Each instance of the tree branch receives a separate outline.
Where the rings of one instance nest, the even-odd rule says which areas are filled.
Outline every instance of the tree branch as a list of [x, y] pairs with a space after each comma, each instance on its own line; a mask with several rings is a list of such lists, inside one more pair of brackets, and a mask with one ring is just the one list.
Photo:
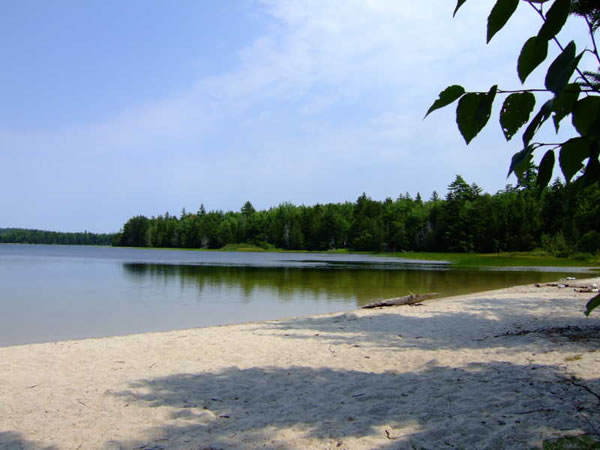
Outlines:
[[539, 88], [534, 88], [532, 89], [526, 89], [510, 90], [506, 90], [498, 89], [497, 93], [505, 94], [508, 93], [514, 93], [535, 92], [551, 92], [547, 89]]
[[[543, 88], [534, 88], [530, 89], [524, 89], [508, 90], [498, 89], [496, 94], [526, 93], [524, 92], [544, 92], [551, 93], [551, 91], [547, 89]], [[575, 90], [569, 89], [564, 89], [563, 92], [581, 92], [585, 93], [590, 92], [597, 92], [592, 88], [587, 87], [584, 89]], [[464, 93], [487, 94], [488, 92], [486, 91], [468, 91]]]
[[592, 52], [595, 56], [599, 64], [600, 64], [600, 56], [596, 42], [594, 33], [593, 24], [592, 24], [587, 16], [584, 16], [586, 22], [588, 26], [590, 36], [593, 47], [593, 51]]
[[[546, 18], [544, 14], [541, 5], [539, 10], [530, 0], [526, 0], [529, 5], [539, 14], [545, 24]], [[583, 72], [576, 66], [576, 71], [579, 75], [589, 87], [592, 87], [593, 85]], [[552, 41], [553, 40], [561, 51], [564, 51], [564, 47], [556, 37], [553, 37]]]

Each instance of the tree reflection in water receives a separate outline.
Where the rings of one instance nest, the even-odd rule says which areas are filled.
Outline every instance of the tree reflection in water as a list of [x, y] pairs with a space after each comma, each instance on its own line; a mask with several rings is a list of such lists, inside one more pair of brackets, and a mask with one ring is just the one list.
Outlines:
[[135, 281], [149, 280], [166, 284], [178, 284], [186, 288], [195, 287], [200, 295], [207, 289], [230, 289], [232, 295], [240, 295], [247, 300], [259, 292], [263, 295], [276, 298], [280, 303], [300, 298], [306, 298], [353, 302], [360, 306], [376, 299], [393, 297], [411, 293], [438, 292], [441, 296], [456, 295], [517, 285], [554, 280], [569, 274], [560, 272], [477, 270], [448, 269], [440, 266], [379, 264], [338, 263], [315, 267], [277, 267], [157, 264], [137, 263], [123, 263], [126, 276]]

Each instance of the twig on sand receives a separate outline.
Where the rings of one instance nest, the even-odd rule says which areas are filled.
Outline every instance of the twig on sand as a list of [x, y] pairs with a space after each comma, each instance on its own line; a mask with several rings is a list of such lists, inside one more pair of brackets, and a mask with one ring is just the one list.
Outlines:
[[430, 299], [439, 295], [438, 293], [429, 293], [425, 294], [410, 294], [405, 296], [387, 299], [382, 300], [370, 303], [361, 307], [364, 309], [367, 309], [371, 308], [393, 306], [408, 305], [422, 302], [424, 300]]
[[552, 412], [555, 410], [551, 408], [539, 408], [541, 409], [537, 409], [519, 412], [513, 412], [510, 414], [518, 415], [522, 415], [534, 413], [539, 412]]
[[600, 327], [594, 325], [586, 326], [572, 326], [568, 325], [563, 327], [543, 327], [535, 329], [530, 329], [514, 331], [509, 331], [505, 333], [492, 336], [496, 338], [514, 336], [521, 336], [536, 333], [543, 334], [549, 336], [562, 336], [572, 340], [593, 339], [597, 339], [598, 333], [600, 331]]
[[582, 411], [578, 411], [579, 414], [583, 417], [590, 427], [594, 432], [594, 434], [598, 437], [600, 437], [600, 435], [597, 428], [596, 428], [592, 422]]
[[572, 378], [562, 378], [566, 381], [574, 386], [582, 388], [594, 396], [600, 401], [600, 394], [597, 393], [592, 390], [587, 386], [576, 382], [576, 378], [574, 377], [570, 377]]

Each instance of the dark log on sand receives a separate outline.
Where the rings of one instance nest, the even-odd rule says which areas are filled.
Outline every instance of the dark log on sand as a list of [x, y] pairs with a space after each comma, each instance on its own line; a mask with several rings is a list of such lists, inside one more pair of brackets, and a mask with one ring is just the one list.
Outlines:
[[425, 294], [411, 294], [406, 296], [394, 298], [386, 299], [370, 303], [361, 307], [364, 309], [372, 308], [404, 305], [408, 305], [418, 303], [424, 300], [430, 299], [438, 296], [438, 293], [429, 293]]
[[599, 291], [598, 286], [595, 284], [590, 285], [582, 284], [575, 284], [563, 283], [559, 282], [559, 283], [554, 282], [552, 283], [543, 283], [545, 284], [537, 283], [534, 285], [537, 287], [547, 287], [570, 288], [574, 288], [575, 291], [581, 293], [591, 293]]
[[586, 287], [574, 288], [575, 292], [582, 293], [595, 293], [599, 292], [599, 289], [597, 287], [593, 287], [585, 286]]

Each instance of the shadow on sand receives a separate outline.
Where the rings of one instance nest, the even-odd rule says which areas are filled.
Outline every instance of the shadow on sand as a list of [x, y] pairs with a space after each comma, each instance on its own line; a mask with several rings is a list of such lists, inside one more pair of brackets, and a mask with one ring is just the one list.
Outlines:
[[[367, 448], [529, 448], [543, 439], [568, 432], [592, 433], [599, 418], [598, 399], [588, 391], [571, 383], [557, 367], [538, 365], [518, 365], [507, 363], [471, 364], [463, 368], [437, 366], [434, 362], [421, 371], [404, 373], [387, 372], [381, 373], [301, 367], [275, 368], [228, 369], [215, 373], [179, 374], [167, 377], [140, 380], [132, 384], [129, 390], [115, 394], [127, 402], [137, 402], [148, 407], [170, 407], [171, 419], [163, 426], [147, 431], [147, 442], [125, 442], [118, 444], [125, 448], [153, 449], [182, 448], [297, 448], [306, 446], [310, 439], [318, 439], [318, 448]], [[307, 439], [299, 443], [288, 440], [286, 432], [292, 429]], [[587, 388], [600, 392], [600, 379], [586, 380]]]
[[40, 450], [58, 450], [57, 448], [52, 446], [48, 447], [46, 446], [42, 446], [24, 438], [22, 434], [10, 431], [0, 431], [0, 450], [27, 450], [31, 449]]
[[[585, 317], [573, 301], [567, 308], [572, 308], [575, 314], [565, 314], [565, 298], [549, 299], [523, 299], [517, 296], [503, 299], [482, 296], [477, 298], [466, 311], [451, 312], [438, 308], [421, 317], [402, 313], [422, 306], [401, 306], [392, 310], [395, 314], [360, 315], [348, 313], [331, 316], [300, 318], [257, 324], [254, 333], [267, 335], [276, 333], [289, 339], [319, 339], [330, 345], [356, 345], [378, 349], [404, 351], [408, 349], [433, 350], [450, 350], [519, 347], [526, 343], [531, 351], [556, 351], [560, 342], [577, 341], [577, 348], [592, 350], [600, 349], [600, 320], [597, 316]], [[522, 339], [510, 339], [510, 336], [532, 335], [525, 343]], [[434, 302], [444, 302], [443, 298]], [[511, 308], [505, 307], [507, 301]], [[556, 312], [548, 313], [549, 309]]]
[[[467, 364], [461, 367], [449, 367], [432, 361], [418, 369], [378, 372], [325, 367], [258, 367], [243, 369], [233, 367], [217, 372], [183, 373], [165, 377], [143, 379], [131, 384], [128, 390], [114, 394], [127, 403], [132, 402], [151, 408], [166, 407], [171, 417], [162, 426], [148, 429], [145, 441], [117, 443], [126, 448], [152, 449], [183, 448], [273, 448], [288, 449], [315, 446], [319, 448], [532, 448], [545, 439], [567, 434], [599, 433], [600, 378], [588, 379], [581, 383], [571, 378], [563, 365], [523, 364], [499, 361]], [[363, 315], [354, 313], [256, 324], [252, 334], [275, 335], [289, 339], [311, 339], [342, 351], [367, 351], [448, 350], [510, 348], [525, 347], [525, 351], [586, 352], [600, 349], [598, 319], [565, 313], [565, 299], [521, 299], [516, 293], [508, 308], [493, 297], [480, 297], [460, 313], [436, 307], [420, 317], [400, 314]]]

